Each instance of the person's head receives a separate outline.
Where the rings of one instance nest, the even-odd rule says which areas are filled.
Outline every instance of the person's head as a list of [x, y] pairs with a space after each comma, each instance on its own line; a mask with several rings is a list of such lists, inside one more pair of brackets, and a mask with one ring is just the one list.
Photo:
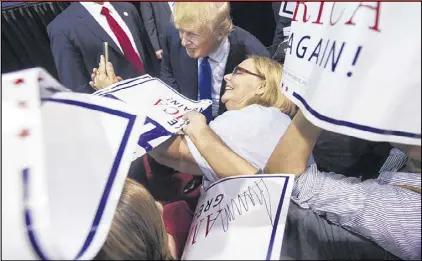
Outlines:
[[173, 14], [172, 18], [176, 28], [179, 30], [179, 34], [182, 44], [186, 49], [188, 55], [193, 58], [203, 57], [207, 56], [216, 50], [222, 41], [230, 32], [233, 26], [230, 16], [230, 6], [228, 2], [176, 2], [174, 6]]
[[226, 87], [222, 100], [228, 110], [238, 110], [252, 104], [258, 104], [263, 106], [280, 108], [282, 112], [292, 117], [293, 117], [296, 112], [296, 107], [293, 102], [283, 95], [281, 89], [280, 85], [282, 74], [282, 65], [277, 62], [265, 57], [251, 56], [238, 65], [234, 70], [232, 74], [225, 75]]
[[168, 242], [168, 238], [162, 218], [162, 206], [156, 202], [149, 192], [141, 185], [130, 179], [127, 179], [124, 186], [107, 238], [103, 246], [95, 258], [95, 260], [169, 260], [173, 259], [170, 253]]

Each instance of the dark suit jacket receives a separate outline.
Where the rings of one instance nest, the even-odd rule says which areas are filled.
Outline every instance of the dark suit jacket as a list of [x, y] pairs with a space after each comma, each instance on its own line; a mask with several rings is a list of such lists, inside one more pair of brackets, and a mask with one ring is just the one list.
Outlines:
[[[183, 95], [191, 99], [197, 100], [198, 96], [198, 61], [188, 56], [186, 50], [181, 44], [178, 31], [173, 24], [169, 23], [166, 32], [166, 42], [163, 48], [163, 59], [161, 63], [161, 69], [160, 78], [166, 83]], [[238, 27], [234, 26], [232, 31], [228, 37], [230, 44], [230, 49], [226, 65], [224, 74], [232, 73], [233, 69], [250, 55], [254, 54], [261, 56], [269, 57], [269, 53], [260, 41], [248, 32]], [[219, 115], [223, 113], [226, 109], [220, 99], [219, 111]], [[222, 97], [225, 90], [225, 82], [223, 79], [220, 95]]]
[[[124, 79], [139, 76], [139, 74], [126, 59], [120, 50], [117, 45], [107, 33], [80, 3], [75, 2], [59, 15], [49, 24], [47, 29], [50, 40], [51, 48], [61, 83], [76, 92], [91, 93], [94, 91], [89, 85], [90, 77], [93, 68], [98, 67], [100, 55], [103, 54], [103, 41], [109, 42], [109, 60], [114, 66], [116, 73]], [[152, 51], [152, 47], [149, 41], [142, 41], [146, 36], [138, 13], [135, 7], [131, 3], [113, 2], [113, 6], [130, 29], [145, 68], [146, 72], [157, 76], [159, 65], [154, 57], [148, 56]], [[123, 15], [124, 11], [128, 13], [128, 16]]]
[[162, 48], [165, 35], [166, 26], [170, 21], [172, 13], [168, 2], [140, 2], [140, 9], [143, 21], [150, 40], [153, 47], [155, 51], [161, 50]]

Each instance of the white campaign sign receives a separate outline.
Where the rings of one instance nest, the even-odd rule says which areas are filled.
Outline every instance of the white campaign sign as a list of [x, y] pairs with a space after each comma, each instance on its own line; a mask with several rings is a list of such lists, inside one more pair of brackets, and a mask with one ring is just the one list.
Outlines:
[[261, 260], [279, 260], [288, 208], [294, 180], [294, 175], [279, 175], [263, 175], [241, 176], [223, 179], [212, 184], [201, 194], [191, 225], [189, 234], [182, 257], [182, 260]]
[[211, 105], [212, 101], [208, 100], [195, 101], [187, 98], [180, 94], [158, 79], [148, 75], [144, 75], [139, 77], [122, 81], [94, 93], [96, 95], [120, 100], [126, 103], [136, 111], [146, 115], [146, 119], [142, 124], [140, 137], [135, 157], [140, 157], [167, 139], [172, 135], [180, 131], [185, 123], [182, 118], [185, 113], [191, 111], [196, 111], [201, 112]]
[[281, 85], [284, 93], [298, 105], [308, 119], [319, 127], [340, 133], [375, 141], [385, 141], [421, 145], [421, 4], [408, 2], [299, 2], [296, 6], [292, 21], [291, 32], [289, 37], [283, 76]]
[[139, 136], [139, 118], [143, 118], [123, 102], [86, 94], [72, 93], [64, 88], [42, 69], [31, 69], [2, 75], [3, 106], [2, 133], [4, 140], [2, 158], [2, 207], [3, 211], [2, 218], [2, 259], [54, 260], [93, 259], [102, 246], [107, 236]]

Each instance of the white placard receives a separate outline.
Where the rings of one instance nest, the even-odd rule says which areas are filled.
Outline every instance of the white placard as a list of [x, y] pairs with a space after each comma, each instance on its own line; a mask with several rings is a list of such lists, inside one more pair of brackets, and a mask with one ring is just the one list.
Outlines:
[[42, 69], [31, 69], [15, 73], [2, 75], [3, 107], [2, 127], [5, 140], [3, 144], [2, 195], [2, 208], [8, 210], [3, 212], [2, 225], [2, 259], [42, 259], [49, 260], [92, 259], [102, 246], [107, 236], [139, 136], [138, 115], [124, 102], [91, 95], [60, 91], [64, 87], [54, 86], [57, 82]]
[[284, 93], [297, 104], [311, 122], [324, 129], [373, 141], [385, 141], [421, 145], [421, 3], [398, 2], [299, 2], [295, 8], [287, 50], [283, 76], [281, 85]]
[[228, 178], [217, 181], [208, 187], [199, 200], [191, 225], [189, 234], [181, 260], [279, 260], [285, 225], [294, 179], [294, 175], [264, 175], [242, 176]]
[[140, 137], [135, 158], [143, 155], [182, 129], [185, 122], [181, 119], [185, 113], [191, 111], [195, 111], [202, 112], [213, 103], [211, 100], [203, 100], [197, 101], [186, 98], [158, 79], [148, 75], [144, 75], [139, 77], [122, 81], [94, 93], [96, 95], [120, 100], [126, 103], [136, 111], [146, 115], [145, 121], [140, 123], [142, 124]]
[[279, 16], [290, 18], [292, 18], [296, 4], [296, 2], [281, 2], [281, 4], [279, 12]]

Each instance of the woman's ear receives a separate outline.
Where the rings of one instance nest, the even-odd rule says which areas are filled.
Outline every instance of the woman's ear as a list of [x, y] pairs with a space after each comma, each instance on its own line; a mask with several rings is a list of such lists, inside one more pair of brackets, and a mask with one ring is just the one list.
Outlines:
[[258, 87], [255, 92], [256, 95], [263, 95], [265, 92], [267, 87], [266, 82], [267, 81], [265, 81], [261, 83]]

